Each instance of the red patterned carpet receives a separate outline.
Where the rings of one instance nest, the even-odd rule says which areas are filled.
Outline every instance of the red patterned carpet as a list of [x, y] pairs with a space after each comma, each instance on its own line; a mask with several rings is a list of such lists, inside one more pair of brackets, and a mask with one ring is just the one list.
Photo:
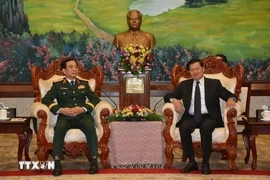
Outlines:
[[23, 179], [28, 180], [33, 180], [37, 179], [39, 180], [44, 179], [44, 180], [48, 179], [69, 180], [81, 179], [108, 180], [175, 180], [179, 179], [184, 180], [195, 180], [193, 179], [200, 180], [266, 180], [270, 178], [270, 171], [262, 171], [242, 170], [237, 173], [231, 173], [227, 171], [221, 170], [213, 170], [211, 175], [202, 175], [199, 171], [187, 174], [181, 174], [178, 169], [163, 170], [159, 169], [121, 169], [123, 170], [115, 169], [103, 169], [98, 173], [100, 174], [92, 175], [87, 174], [87, 170], [64, 170], [62, 176], [56, 177], [52, 176], [50, 171], [43, 171], [42, 173], [33, 171], [12, 171], [0, 172], [0, 179], [11, 180]]
[[[239, 173], [231, 173], [227, 168], [227, 162], [223, 160], [220, 160], [220, 153], [212, 153], [210, 163], [212, 171], [212, 174], [206, 176], [201, 174], [201, 171], [197, 171], [187, 174], [181, 174], [180, 169], [184, 167], [186, 163], [181, 162], [181, 152], [174, 152], [176, 158], [173, 163], [172, 169], [103, 169], [99, 163], [100, 171], [98, 175], [91, 175], [87, 174], [89, 165], [85, 156], [81, 156], [74, 159], [67, 157], [62, 161], [63, 167], [63, 175], [56, 179], [85, 179], [108, 180], [126, 180], [124, 179], [133, 180], [153, 180], [151, 179], [159, 180], [194, 179], [236, 179], [270, 179], [270, 136], [258, 136], [256, 141], [258, 157], [257, 168], [254, 172], [250, 169], [250, 163], [252, 159], [252, 155], [249, 164], [245, 164], [243, 160], [246, 154], [246, 151], [240, 134], [238, 140], [238, 156], [236, 160], [236, 163], [239, 168]], [[18, 137], [15, 135], [0, 134], [0, 139], [1, 143], [0, 150], [1, 155], [0, 160], [0, 179], [41, 179], [56, 178], [51, 175], [53, 171], [44, 171], [41, 173], [37, 171], [30, 170], [18, 171], [17, 152]], [[29, 153], [32, 160], [36, 162], [37, 158], [34, 153], [37, 148], [36, 143], [36, 138], [34, 137], [32, 141]], [[199, 168], [201, 164], [201, 159], [198, 159]], [[50, 160], [52, 160], [50, 156]]]
[[[101, 169], [98, 174], [177, 174], [188, 175], [186, 174], [180, 173], [180, 169]], [[240, 170], [240, 171], [236, 173], [232, 173], [228, 170], [212, 170], [212, 174], [215, 175], [236, 175], [234, 176], [241, 175], [266, 175], [270, 177], [270, 171], [264, 170], [255, 170], [257, 171], [249, 170]], [[51, 175], [53, 171], [49, 170], [39, 171], [27, 170], [23, 170], [25, 171], [0, 171], [0, 176], [14, 176], [14, 175], [19, 176], [23, 176], [42, 175]], [[63, 170], [63, 174], [67, 175], [74, 174], [85, 174], [85, 176], [88, 172], [88, 170]], [[187, 174], [200, 175], [201, 171], [195, 171], [193, 172]]]

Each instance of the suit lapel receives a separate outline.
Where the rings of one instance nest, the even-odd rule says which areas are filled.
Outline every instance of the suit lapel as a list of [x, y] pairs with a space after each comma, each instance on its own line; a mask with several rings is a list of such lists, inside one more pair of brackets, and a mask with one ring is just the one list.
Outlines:
[[[126, 33], [124, 35], [125, 38], [123, 39], [126, 45], [128, 45], [128, 42], [132, 42], [131, 35], [129, 31], [126, 31]], [[124, 46], [123, 48], [125, 48]]]
[[210, 97], [209, 91], [209, 87], [211, 87], [209, 84], [209, 79], [205, 77], [204, 84], [205, 82], [204, 86], [205, 96], [205, 102], [207, 106], [208, 98], [209, 97]]
[[188, 83], [188, 87], [185, 89], [190, 92], [186, 93], [188, 94], [187, 98], [188, 106], [188, 110], [190, 107], [192, 95], [192, 91], [193, 79], [190, 79]]

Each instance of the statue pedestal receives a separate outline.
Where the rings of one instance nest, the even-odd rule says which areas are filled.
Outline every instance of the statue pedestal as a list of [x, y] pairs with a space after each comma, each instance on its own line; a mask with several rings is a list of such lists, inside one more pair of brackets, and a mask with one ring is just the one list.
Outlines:
[[141, 73], [137, 76], [135, 76], [129, 72], [125, 72], [125, 70], [120, 68], [118, 69], [119, 73], [119, 106], [121, 110], [122, 108], [132, 104], [142, 105], [148, 108], [150, 108], [150, 73], [151, 69], [150, 68], [146, 68], [144, 73]]

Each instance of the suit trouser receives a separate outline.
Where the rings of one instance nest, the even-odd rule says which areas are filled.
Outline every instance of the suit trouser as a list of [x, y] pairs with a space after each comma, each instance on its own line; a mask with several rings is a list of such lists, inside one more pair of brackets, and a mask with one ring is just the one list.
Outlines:
[[197, 127], [198, 128], [200, 129], [201, 140], [202, 152], [203, 157], [208, 158], [209, 158], [211, 153], [212, 147], [212, 133], [215, 129], [215, 125], [214, 120], [213, 120], [208, 116], [210, 115], [203, 115], [201, 123], [199, 124], [194, 121], [192, 115], [191, 115], [184, 119], [183, 118], [179, 128], [181, 140], [183, 146], [183, 150], [184, 156], [188, 157], [189, 159], [194, 158], [194, 152], [192, 144], [192, 139], [191, 135]]
[[58, 118], [56, 125], [54, 128], [55, 134], [54, 132], [53, 143], [53, 157], [59, 156], [58, 157], [60, 160], [62, 157], [64, 143], [64, 139], [66, 134], [69, 129], [77, 128], [79, 129], [85, 134], [88, 146], [88, 149], [91, 157], [97, 157], [98, 155], [98, 143], [96, 131], [93, 119], [90, 117], [85, 118], [77, 117], [72, 119], [68, 119]]

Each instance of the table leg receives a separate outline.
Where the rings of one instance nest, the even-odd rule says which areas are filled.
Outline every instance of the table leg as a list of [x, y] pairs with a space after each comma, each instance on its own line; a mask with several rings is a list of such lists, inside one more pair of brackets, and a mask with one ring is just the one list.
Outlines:
[[32, 121], [35, 134], [37, 134], [37, 125], [38, 121], [37, 123], [37, 118], [32, 117]]
[[248, 163], [250, 156], [250, 145], [249, 138], [250, 134], [249, 136], [248, 133], [244, 130], [242, 134], [243, 141], [245, 145], [246, 151], [246, 155], [244, 159], [246, 165]]
[[253, 170], [255, 170], [257, 166], [257, 157], [256, 144], [255, 142], [257, 135], [251, 135], [249, 141], [250, 139], [250, 144], [253, 158], [251, 166], [252, 171]]
[[30, 128], [26, 131], [26, 135], [25, 148], [25, 160], [27, 161], [31, 161], [30, 157], [29, 156], [29, 149], [32, 137], [33, 132], [31, 128]]
[[22, 152], [25, 145], [25, 134], [23, 133], [19, 133], [17, 134], [19, 138], [18, 154], [18, 161], [22, 161]]

